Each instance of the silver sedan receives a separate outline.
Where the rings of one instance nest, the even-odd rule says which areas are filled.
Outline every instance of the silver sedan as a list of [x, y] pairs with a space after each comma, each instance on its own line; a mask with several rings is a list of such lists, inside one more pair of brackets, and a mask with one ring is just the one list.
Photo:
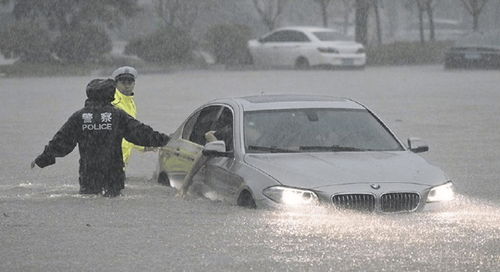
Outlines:
[[[218, 99], [203, 105], [187, 118], [172, 136], [172, 140], [160, 152], [156, 175], [160, 183], [179, 188], [197, 156], [202, 152], [210, 158], [194, 177], [191, 193], [198, 193], [212, 199], [228, 201], [236, 205], [250, 207], [296, 207], [316, 205], [356, 210], [386, 212], [411, 212], [440, 207], [454, 198], [453, 184], [443, 171], [427, 162], [416, 153], [428, 151], [428, 146], [416, 138], [410, 138], [406, 147], [373, 112], [358, 102], [349, 99], [320, 96], [263, 95], [237, 98]], [[207, 143], [204, 134], [209, 131], [217, 131], [229, 125], [230, 129], [216, 140]]]

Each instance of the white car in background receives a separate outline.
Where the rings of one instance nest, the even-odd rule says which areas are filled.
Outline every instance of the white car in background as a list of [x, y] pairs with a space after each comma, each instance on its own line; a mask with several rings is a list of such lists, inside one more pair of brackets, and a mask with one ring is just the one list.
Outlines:
[[269, 67], [294, 67], [298, 69], [306, 69], [311, 66], [342, 67], [363, 68], [366, 63], [366, 55], [364, 45], [351, 40], [340, 32], [333, 29], [314, 27], [288, 27], [277, 29], [267, 34], [256, 40], [250, 40], [247, 44], [255, 65]]

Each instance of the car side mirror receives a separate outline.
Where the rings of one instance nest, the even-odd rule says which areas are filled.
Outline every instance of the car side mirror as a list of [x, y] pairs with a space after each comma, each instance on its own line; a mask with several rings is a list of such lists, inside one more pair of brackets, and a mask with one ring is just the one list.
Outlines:
[[220, 140], [209, 142], [204, 146], [203, 152], [203, 155], [207, 156], [216, 157], [230, 157], [232, 156], [232, 152], [226, 152], [226, 148], [225, 143], [226, 142]]
[[423, 142], [420, 138], [413, 137], [409, 137], [411, 138], [408, 138], [408, 147], [412, 152], [417, 153], [427, 152], [429, 149], [428, 145]]
[[263, 37], [261, 37], [256, 40], [260, 43], [264, 43], [265, 42]]

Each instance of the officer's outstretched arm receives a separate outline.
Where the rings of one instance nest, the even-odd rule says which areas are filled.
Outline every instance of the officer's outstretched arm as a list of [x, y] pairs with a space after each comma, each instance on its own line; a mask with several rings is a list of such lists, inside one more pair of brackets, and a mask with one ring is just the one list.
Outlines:
[[[43, 153], [38, 156], [34, 161], [35, 164], [42, 168], [51, 165], [55, 163], [55, 157], [63, 157], [70, 153], [75, 147], [77, 142], [78, 133], [82, 130], [78, 127], [78, 123], [75, 118], [75, 114], [68, 119], [68, 120], [55, 135], [51, 141], [45, 147]], [[32, 169], [34, 166], [32, 163]]]
[[125, 128], [124, 133], [124, 138], [128, 141], [134, 144], [146, 147], [160, 147], [166, 145], [170, 139], [167, 135], [154, 130], [149, 126], [144, 124], [132, 117], [126, 114], [125, 113], [123, 119], [124, 123], [123, 124]]

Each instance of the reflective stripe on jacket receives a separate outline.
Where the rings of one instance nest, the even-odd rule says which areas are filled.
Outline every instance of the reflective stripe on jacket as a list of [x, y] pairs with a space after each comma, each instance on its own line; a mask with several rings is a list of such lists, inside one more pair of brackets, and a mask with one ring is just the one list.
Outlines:
[[[137, 117], [137, 111], [135, 103], [133, 96], [129, 96], [122, 94], [117, 88], [115, 91], [114, 99], [112, 103], [117, 108], [121, 109], [130, 115], [135, 118]], [[143, 147], [137, 146], [123, 139], [122, 143], [122, 147], [123, 159], [124, 163], [127, 164], [132, 152], [132, 149], [135, 148], [141, 150], [145, 149]]]

